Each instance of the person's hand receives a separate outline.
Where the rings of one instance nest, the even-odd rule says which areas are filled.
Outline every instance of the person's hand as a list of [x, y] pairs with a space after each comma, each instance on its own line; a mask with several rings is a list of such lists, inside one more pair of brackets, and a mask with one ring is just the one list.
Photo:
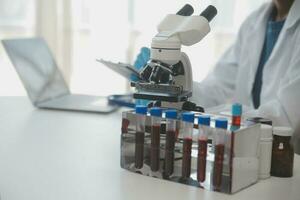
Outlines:
[[150, 49], [146, 47], [142, 47], [134, 63], [134, 65], [135, 69], [139, 70], [143, 68], [147, 63], [150, 59]]
[[[134, 66], [136, 70], [140, 70], [144, 67], [150, 59], [150, 49], [146, 47], [142, 47], [134, 63]], [[148, 105], [149, 101], [147, 100], [136, 99], [136, 105]], [[137, 79], [132, 77], [132, 81], [134, 81]]]

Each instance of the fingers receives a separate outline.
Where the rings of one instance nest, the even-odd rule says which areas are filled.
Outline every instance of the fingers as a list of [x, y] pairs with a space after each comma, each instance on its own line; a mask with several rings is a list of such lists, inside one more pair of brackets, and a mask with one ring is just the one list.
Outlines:
[[137, 57], [135, 62], [134, 65], [137, 69], [139, 69], [145, 66], [150, 58], [150, 52], [149, 48], [148, 48], [145, 47], [141, 48], [140, 52]]
[[134, 67], [137, 69], [139, 69], [143, 67], [144, 63], [145, 62], [141, 61], [138, 57], [134, 64]]
[[142, 53], [143, 60], [145, 63], [145, 64], [149, 61], [150, 57], [150, 49], [146, 47], [143, 47], [141, 50], [141, 55]]
[[142, 47], [134, 63], [135, 68], [140, 69], [145, 66], [150, 59], [150, 49], [146, 47]]

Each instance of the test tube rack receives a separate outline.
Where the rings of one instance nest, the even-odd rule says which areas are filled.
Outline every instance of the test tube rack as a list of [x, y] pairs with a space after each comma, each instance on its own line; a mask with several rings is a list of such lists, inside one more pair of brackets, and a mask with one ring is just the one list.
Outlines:
[[[215, 147], [213, 138], [211, 137], [207, 150], [205, 178], [205, 182], [197, 182], [197, 160], [198, 152], [197, 125], [195, 122], [194, 129], [192, 151], [191, 173], [190, 178], [186, 179], [181, 178], [182, 154], [183, 154], [182, 147], [182, 139], [180, 133], [178, 136], [175, 144], [174, 155], [174, 170], [172, 175], [166, 175], [164, 171], [165, 159], [164, 160], [166, 139], [165, 130], [165, 119], [161, 118], [160, 151], [160, 157], [159, 170], [155, 172], [152, 171], [150, 167], [151, 141], [151, 120], [150, 116], [146, 116], [145, 127], [143, 166], [138, 170], [135, 166], [135, 147], [136, 125], [136, 115], [134, 111], [127, 111], [122, 113], [121, 146], [121, 167], [131, 172], [138, 173], [142, 175], [184, 184], [212, 191], [216, 191], [229, 194], [235, 193], [257, 182], [258, 181], [259, 161], [258, 150], [260, 134], [260, 125], [254, 124], [247, 126], [243, 125], [240, 127], [229, 127], [226, 134], [223, 167], [221, 178], [221, 184], [217, 190], [213, 182], [214, 176], [215, 176], [213, 168], [215, 163], [214, 158]], [[210, 127], [213, 132], [214, 129], [214, 119], [218, 117], [211, 114], [212, 122]], [[180, 120], [176, 120], [177, 129], [180, 130]], [[203, 113], [195, 113], [195, 117], [200, 115]]]

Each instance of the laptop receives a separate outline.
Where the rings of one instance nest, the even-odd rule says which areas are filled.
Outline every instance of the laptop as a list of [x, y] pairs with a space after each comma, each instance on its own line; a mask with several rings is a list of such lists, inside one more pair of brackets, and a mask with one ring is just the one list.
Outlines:
[[20, 39], [2, 40], [3, 45], [21, 80], [30, 99], [34, 106], [40, 108], [64, 110], [93, 112], [100, 113], [109, 113], [116, 110], [117, 106], [109, 104], [107, 97], [94, 96], [75, 94], [72, 95], [61, 73], [58, 68], [56, 63], [45, 41], [41, 38], [29, 38], [27, 39]]

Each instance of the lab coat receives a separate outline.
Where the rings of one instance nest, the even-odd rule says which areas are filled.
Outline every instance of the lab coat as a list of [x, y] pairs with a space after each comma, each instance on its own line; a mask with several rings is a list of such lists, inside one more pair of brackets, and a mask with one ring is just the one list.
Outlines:
[[274, 7], [273, 3], [269, 3], [265, 4], [259, 9], [250, 15], [242, 25], [235, 42], [230, 48], [222, 57], [212, 72], [200, 83], [194, 82], [192, 100], [207, 109], [212, 107], [234, 102], [240, 102], [251, 110], [244, 114], [247, 116], [258, 116], [272, 119], [275, 126], [290, 126], [295, 130], [294, 141], [300, 145], [300, 0], [295, 0], [277, 42], [269, 59], [265, 65], [263, 72], [263, 82], [261, 94], [261, 106], [255, 111], [252, 100], [252, 90], [264, 43], [267, 23], [271, 12]]

